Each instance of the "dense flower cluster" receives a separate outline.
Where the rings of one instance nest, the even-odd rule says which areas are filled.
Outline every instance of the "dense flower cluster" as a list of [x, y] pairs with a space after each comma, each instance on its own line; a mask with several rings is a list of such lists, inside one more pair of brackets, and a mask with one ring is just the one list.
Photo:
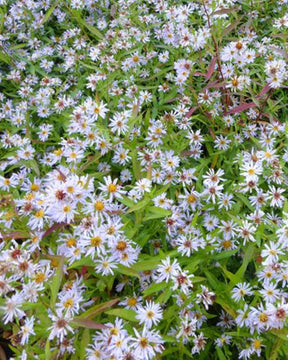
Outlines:
[[0, 312], [2, 320], [0, 350], [12, 359], [26, 360], [39, 359], [136, 360], [165, 359], [247, 359], [254, 356], [267, 359], [282, 359], [287, 350], [288, 285], [288, 211], [287, 192], [288, 132], [285, 109], [287, 97], [287, 0], [268, 2], [225, 0], [174, 1], [166, 0], [72, 0], [66, 1], [0, 0], [0, 258]]

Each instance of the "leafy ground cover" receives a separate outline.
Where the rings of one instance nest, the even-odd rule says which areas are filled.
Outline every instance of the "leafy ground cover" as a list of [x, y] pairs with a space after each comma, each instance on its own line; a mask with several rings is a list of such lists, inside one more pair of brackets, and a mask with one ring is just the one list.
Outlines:
[[0, 0], [0, 273], [0, 359], [142, 360], [159, 359], [285, 359], [287, 355], [288, 277], [287, 126], [287, 1], [209, 0], [198, 1], [144, 0], [54, 0]]

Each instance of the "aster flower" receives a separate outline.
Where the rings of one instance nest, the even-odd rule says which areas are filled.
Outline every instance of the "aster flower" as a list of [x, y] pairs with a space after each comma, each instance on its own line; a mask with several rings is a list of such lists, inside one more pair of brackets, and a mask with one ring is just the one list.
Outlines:
[[157, 353], [161, 353], [164, 349], [163, 345], [163, 341], [159, 333], [159, 332], [153, 330], [149, 330], [144, 327], [144, 328], [141, 334], [139, 334], [137, 330], [134, 328], [135, 338], [132, 339], [132, 347], [134, 348], [135, 356], [144, 360], [152, 360], [155, 356]]
[[117, 178], [112, 181], [111, 177], [109, 175], [108, 177], [104, 177], [105, 184], [101, 184], [99, 187], [99, 190], [103, 191], [109, 198], [109, 200], [112, 200], [115, 196], [116, 198], [119, 197], [120, 199], [125, 192], [119, 184], [117, 184], [118, 179]]
[[55, 337], [59, 339], [62, 342], [65, 337], [68, 333], [68, 332], [72, 332], [73, 334], [73, 330], [69, 324], [69, 323], [72, 319], [71, 315], [68, 314], [70, 313], [66, 313], [65, 316], [60, 309], [56, 310], [56, 315], [50, 314], [49, 315], [49, 316], [52, 321], [52, 326], [47, 329], [50, 331], [49, 336], [49, 340], [53, 340]]
[[25, 321], [24, 325], [22, 326], [20, 330], [21, 338], [21, 345], [29, 344], [28, 343], [30, 335], [35, 335], [35, 333], [33, 329], [34, 327], [34, 316], [31, 316], [31, 318], [26, 318]]
[[6, 324], [12, 321], [16, 318], [20, 319], [25, 316], [25, 312], [21, 309], [21, 307], [23, 300], [20, 293], [17, 292], [9, 298], [6, 299], [5, 305], [0, 307], [3, 311], [4, 312], [3, 319], [4, 324]]
[[136, 317], [139, 320], [140, 324], [144, 324], [147, 329], [149, 329], [154, 325], [155, 325], [159, 322], [162, 317], [162, 310], [159, 304], [156, 304], [152, 302], [146, 302], [146, 305], [143, 307], [139, 305], [136, 311], [137, 314]]
[[171, 265], [171, 260], [168, 256], [166, 259], [162, 260], [160, 265], [158, 265], [157, 270], [157, 276], [155, 273], [155, 279], [158, 283], [163, 281], [167, 282], [173, 278], [174, 277], [176, 277], [181, 269], [176, 259], [175, 258], [173, 262]]
[[253, 291], [251, 287], [248, 283], [238, 283], [232, 290], [232, 299], [233, 299], [238, 302], [239, 301], [244, 299], [244, 296], [249, 296], [253, 295]]

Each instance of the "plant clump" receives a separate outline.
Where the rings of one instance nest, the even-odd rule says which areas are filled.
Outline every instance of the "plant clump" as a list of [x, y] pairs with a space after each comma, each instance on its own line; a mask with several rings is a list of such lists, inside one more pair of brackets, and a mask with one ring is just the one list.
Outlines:
[[0, 317], [0, 357], [17, 360], [50, 359], [76, 360], [229, 359], [285, 359], [288, 349], [288, 261], [288, 212], [287, 189], [288, 182], [287, 67], [287, 0], [276, 1], [200, 0], [68, 0], [0, 0]]

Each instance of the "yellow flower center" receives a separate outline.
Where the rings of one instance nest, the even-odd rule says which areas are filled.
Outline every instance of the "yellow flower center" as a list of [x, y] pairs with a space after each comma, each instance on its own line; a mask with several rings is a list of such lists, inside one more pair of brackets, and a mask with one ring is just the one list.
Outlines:
[[113, 335], [117, 335], [118, 333], [118, 329], [117, 328], [113, 328], [110, 330], [110, 334]]
[[228, 249], [232, 246], [232, 242], [229, 240], [224, 240], [222, 243], [222, 245], [224, 249]]
[[108, 191], [112, 193], [116, 192], [117, 189], [117, 185], [113, 184], [110, 184], [108, 187]]
[[165, 270], [166, 273], [170, 273], [172, 269], [172, 267], [170, 265], [166, 267]]
[[102, 241], [101, 237], [97, 236], [92, 238], [91, 238], [90, 242], [92, 247], [97, 247], [101, 245]]
[[268, 317], [265, 313], [261, 313], [259, 316], [259, 321], [263, 323], [266, 323], [268, 321]]
[[46, 277], [44, 273], [40, 272], [36, 274], [34, 279], [37, 284], [42, 283], [45, 279]]
[[72, 208], [68, 205], [67, 205], [63, 207], [63, 211], [66, 213], [68, 213], [71, 209]]
[[74, 303], [73, 299], [70, 298], [68, 299], [64, 302], [64, 307], [67, 309], [72, 307]]
[[66, 244], [69, 248], [77, 246], [76, 245], [76, 239], [75, 238], [71, 238], [67, 240], [66, 243]]
[[120, 251], [124, 251], [127, 247], [127, 243], [124, 241], [119, 241], [116, 247], [116, 249]]
[[154, 315], [155, 315], [153, 311], [149, 310], [147, 313], [147, 317], [150, 319], [154, 317]]
[[141, 338], [140, 341], [140, 345], [142, 348], [146, 348], [148, 345], [148, 339], [146, 338]]
[[62, 155], [63, 151], [60, 149], [56, 150], [55, 149], [54, 153], [57, 157], [58, 156]]
[[42, 210], [40, 210], [36, 212], [35, 217], [38, 218], [43, 218], [44, 214], [44, 211]]
[[135, 307], [137, 304], [137, 299], [134, 297], [130, 298], [127, 300], [127, 302], [128, 306], [133, 307]]
[[94, 209], [98, 211], [103, 211], [104, 207], [104, 203], [101, 201], [96, 201], [94, 204]]
[[196, 197], [194, 195], [190, 194], [187, 199], [188, 203], [191, 203], [189, 204], [194, 203], [195, 203], [196, 199]]
[[34, 183], [35, 184], [32, 184], [30, 188], [32, 190], [30, 191], [35, 191], [39, 190], [39, 185], [38, 185]]
[[107, 233], [108, 235], [112, 235], [115, 234], [116, 231], [114, 227], [112, 226], [107, 229]]
[[74, 187], [72, 186], [68, 186], [67, 189], [68, 194], [69, 193], [73, 193], [74, 191]]

